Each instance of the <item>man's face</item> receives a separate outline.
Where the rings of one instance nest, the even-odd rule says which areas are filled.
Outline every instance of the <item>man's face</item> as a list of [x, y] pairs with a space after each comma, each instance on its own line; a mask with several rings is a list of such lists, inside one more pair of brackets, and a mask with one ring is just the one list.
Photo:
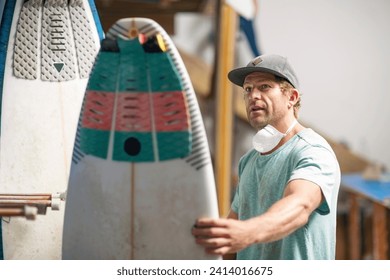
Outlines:
[[282, 91], [273, 74], [260, 72], [254, 72], [246, 76], [243, 86], [244, 92], [244, 97], [248, 119], [250, 124], [255, 128], [259, 130], [269, 124], [276, 126], [278, 122], [286, 115], [287, 111], [288, 98]]

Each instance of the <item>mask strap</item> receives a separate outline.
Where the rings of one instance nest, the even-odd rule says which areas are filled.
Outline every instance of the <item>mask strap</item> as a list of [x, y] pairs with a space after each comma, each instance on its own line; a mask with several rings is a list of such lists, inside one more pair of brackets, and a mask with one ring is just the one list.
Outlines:
[[297, 123], [297, 119], [295, 119], [291, 125], [285, 133], [284, 136], [286, 136], [295, 126], [298, 122]]

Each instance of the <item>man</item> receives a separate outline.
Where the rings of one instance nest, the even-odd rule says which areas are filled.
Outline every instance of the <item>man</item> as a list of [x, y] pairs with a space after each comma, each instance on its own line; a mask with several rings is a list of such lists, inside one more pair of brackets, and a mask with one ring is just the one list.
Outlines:
[[258, 131], [253, 140], [254, 148], [241, 158], [238, 169], [239, 173], [239, 184], [227, 219], [198, 218], [192, 231], [197, 243], [204, 247], [209, 254], [223, 255], [227, 258], [248, 259], [335, 259], [336, 212], [337, 200], [340, 182], [340, 169], [334, 153], [326, 141], [311, 129], [303, 127], [297, 120], [300, 101], [299, 85], [295, 72], [287, 59], [278, 55], [262, 55], [249, 62], [247, 66], [232, 70], [228, 75], [229, 80], [244, 89], [244, 97], [249, 123]]

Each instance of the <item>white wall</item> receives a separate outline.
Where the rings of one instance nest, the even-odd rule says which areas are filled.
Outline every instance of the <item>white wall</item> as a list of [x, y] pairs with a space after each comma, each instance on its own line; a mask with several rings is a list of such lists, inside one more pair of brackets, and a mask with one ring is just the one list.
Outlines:
[[[259, 9], [256, 24], [259, 46], [263, 53], [276, 53], [287, 56], [295, 67], [300, 79], [303, 102], [300, 118], [315, 129], [337, 141], [346, 142], [352, 150], [372, 161], [380, 162], [390, 169], [390, 87], [387, 82], [390, 81], [390, 0], [259, 0]], [[206, 17], [196, 18], [184, 14], [177, 17], [177, 31], [175, 39], [179, 47], [185, 48], [192, 52], [197, 52], [195, 43], [208, 33], [207, 28], [212, 26], [211, 18]], [[238, 44], [237, 54], [238, 64], [245, 64], [251, 57], [250, 51], [242, 42]], [[202, 54], [206, 59], [212, 59], [209, 49]]]

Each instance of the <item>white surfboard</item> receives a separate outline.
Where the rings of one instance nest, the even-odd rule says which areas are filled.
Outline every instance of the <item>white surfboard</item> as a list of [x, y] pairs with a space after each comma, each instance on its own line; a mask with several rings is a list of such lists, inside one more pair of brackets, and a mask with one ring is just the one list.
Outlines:
[[138, 18], [121, 19], [108, 31], [96, 61], [86, 92], [79, 123], [66, 202], [63, 242], [63, 259], [215, 259], [195, 243], [191, 230], [196, 219], [203, 216], [218, 217], [218, 211], [214, 177], [208, 144], [197, 100], [187, 72], [175, 46], [162, 27], [150, 19]]
[[[2, 77], [1, 97], [2, 103], [1, 111], [0, 194], [24, 194], [65, 192], [68, 182], [75, 135], [82, 102], [88, 80], [103, 34], [93, 0], [6, 0], [1, 27], [1, 41], [6, 43], [6, 50], [0, 50], [0, 59], [5, 58]], [[5, 259], [61, 259], [61, 254], [64, 205], [60, 205], [60, 211], [48, 211], [46, 215], [40, 216], [33, 222], [22, 217], [2, 219], [2, 242]]]

